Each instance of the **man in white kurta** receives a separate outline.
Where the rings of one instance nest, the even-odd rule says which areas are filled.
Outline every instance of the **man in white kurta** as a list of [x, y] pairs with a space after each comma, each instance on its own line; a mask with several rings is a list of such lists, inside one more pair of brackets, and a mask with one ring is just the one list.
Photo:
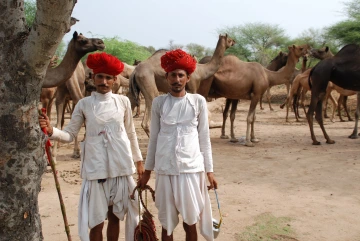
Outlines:
[[[81, 143], [81, 175], [83, 179], [79, 205], [79, 236], [82, 241], [102, 240], [102, 230], [105, 218], [109, 219], [107, 240], [118, 240], [119, 232], [119, 220], [123, 220], [126, 214], [125, 240], [130, 241], [134, 240], [134, 232], [139, 220], [138, 202], [131, 200], [129, 196], [136, 185], [132, 175], [137, 170], [140, 176], [143, 171], [141, 153], [138, 146], [137, 138], [132, 118], [132, 112], [129, 99], [124, 96], [111, 93], [111, 85], [121, 69], [121, 62], [111, 55], [99, 54], [89, 55], [87, 65], [94, 70], [95, 85], [97, 85], [97, 92], [93, 92], [91, 96], [81, 99], [75, 107], [69, 124], [62, 130], [46, 125], [52, 138], [64, 142], [73, 142], [84, 122], [86, 126], [86, 136], [85, 141]], [[89, 239], [88, 228], [91, 229]], [[137, 163], [136, 169], [133, 160]]]
[[196, 63], [191, 56], [180, 50], [174, 50], [165, 54], [161, 59], [161, 63], [166, 72], [166, 77], [170, 87], [169, 93], [155, 98], [152, 104], [150, 137], [144, 175], [137, 185], [143, 187], [148, 181], [152, 170], [156, 171], [155, 202], [159, 212], [158, 216], [162, 226], [162, 240], [173, 240], [173, 232], [179, 221], [179, 212], [183, 219], [183, 226], [186, 233], [186, 240], [197, 240], [196, 222], [199, 222], [200, 232], [207, 241], [213, 240], [211, 205], [207, 190], [205, 172], [210, 183], [209, 188], [217, 188], [217, 183], [213, 175], [213, 167], [211, 147], [209, 132], [207, 110], [205, 98], [197, 94], [190, 94], [185, 92], [185, 85], [190, 79], [190, 75], [195, 69]]

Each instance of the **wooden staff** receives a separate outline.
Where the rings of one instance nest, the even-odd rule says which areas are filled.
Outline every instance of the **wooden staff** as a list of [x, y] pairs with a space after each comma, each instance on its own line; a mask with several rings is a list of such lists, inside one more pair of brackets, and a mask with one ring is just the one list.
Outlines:
[[[68, 241], [72, 241], [70, 233], [70, 230], [67, 219], [65, 205], [63, 201], [62, 195], [61, 193], [60, 184], [57, 177], [57, 173], [54, 160], [53, 161], [51, 150], [51, 143], [49, 139], [46, 141], [45, 148], [46, 152], [49, 164], [50, 164], [54, 177], [56, 187], [59, 199], [61, 210], [63, 217], [65, 228], [66, 233], [67, 235]], [[46, 115], [46, 109], [42, 107], [41, 112], [39, 109], [39, 113], [40, 115], [42, 114]], [[47, 132], [46, 128], [42, 128], [42, 130], [46, 136], [48, 135]]]

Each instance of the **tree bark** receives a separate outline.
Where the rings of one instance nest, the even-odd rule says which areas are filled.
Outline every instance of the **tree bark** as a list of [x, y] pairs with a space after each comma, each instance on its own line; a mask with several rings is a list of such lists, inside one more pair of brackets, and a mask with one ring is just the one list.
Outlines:
[[38, 125], [38, 107], [41, 88], [48, 64], [63, 36], [70, 26], [70, 17], [76, 0], [60, 0], [56, 1], [44, 0], [37, 0], [37, 11], [34, 23], [30, 29], [26, 28], [24, 13], [24, 1], [6, 0], [0, 2], [0, 236], [2, 241], [31, 240], [43, 240], [38, 203], [38, 195], [41, 189], [41, 178], [46, 166], [44, 147], [44, 137]]

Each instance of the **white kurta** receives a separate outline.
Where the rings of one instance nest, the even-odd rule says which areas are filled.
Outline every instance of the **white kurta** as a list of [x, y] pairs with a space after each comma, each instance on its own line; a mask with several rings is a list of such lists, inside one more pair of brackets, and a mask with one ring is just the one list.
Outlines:
[[200, 232], [207, 241], [213, 241], [211, 205], [207, 190], [205, 172], [212, 172], [213, 168], [206, 102], [202, 96], [195, 94], [187, 94], [183, 97], [174, 97], [169, 94], [157, 97], [153, 101], [150, 135], [147, 157], [145, 165], [145, 170], [155, 170], [156, 174], [155, 203], [159, 212], [158, 216], [162, 225], [167, 231], [167, 235], [171, 235], [179, 221], [178, 214], [181, 214], [185, 223], [192, 225], [199, 221]]
[[[52, 137], [54, 139], [65, 142], [71, 142], [78, 133], [84, 121], [86, 125], [86, 137], [85, 141], [81, 143], [81, 176], [83, 180], [79, 204], [79, 235], [82, 241], [89, 241], [88, 228], [92, 228], [101, 223], [107, 218], [108, 206], [113, 205], [113, 212], [121, 221], [126, 213], [126, 241], [133, 240], [133, 232], [139, 220], [139, 213], [136, 201], [132, 201], [129, 196], [136, 185], [132, 175], [136, 169], [133, 161], [141, 161], [142, 157], [138, 144], [132, 117], [132, 112], [130, 106], [130, 102], [127, 97], [113, 94], [110, 92], [104, 95], [93, 91], [92, 95], [81, 100], [76, 105], [69, 124], [65, 127], [63, 131], [55, 128]], [[106, 179], [105, 183], [98, 183], [97, 179]]]

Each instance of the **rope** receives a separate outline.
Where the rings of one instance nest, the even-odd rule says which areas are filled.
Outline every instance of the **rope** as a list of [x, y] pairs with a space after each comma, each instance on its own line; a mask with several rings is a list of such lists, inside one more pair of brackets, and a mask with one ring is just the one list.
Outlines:
[[[153, 215], [151, 214], [147, 208], [147, 190], [149, 190], [151, 194], [153, 201], [155, 201], [155, 192], [150, 186], [146, 185], [144, 189], [142, 190], [139, 188], [135, 188], [131, 196], [130, 195], [131, 199], [135, 199], [135, 192], [137, 189], [138, 193], [139, 217], [141, 212], [140, 205], [140, 201], [143, 206], [145, 210], [142, 215], [142, 217], [138, 225], [135, 229], [134, 236], [134, 241], [157, 241], [159, 240], [156, 235], [156, 227], [153, 219]], [[145, 204], [142, 196], [142, 191], [145, 191]]]

